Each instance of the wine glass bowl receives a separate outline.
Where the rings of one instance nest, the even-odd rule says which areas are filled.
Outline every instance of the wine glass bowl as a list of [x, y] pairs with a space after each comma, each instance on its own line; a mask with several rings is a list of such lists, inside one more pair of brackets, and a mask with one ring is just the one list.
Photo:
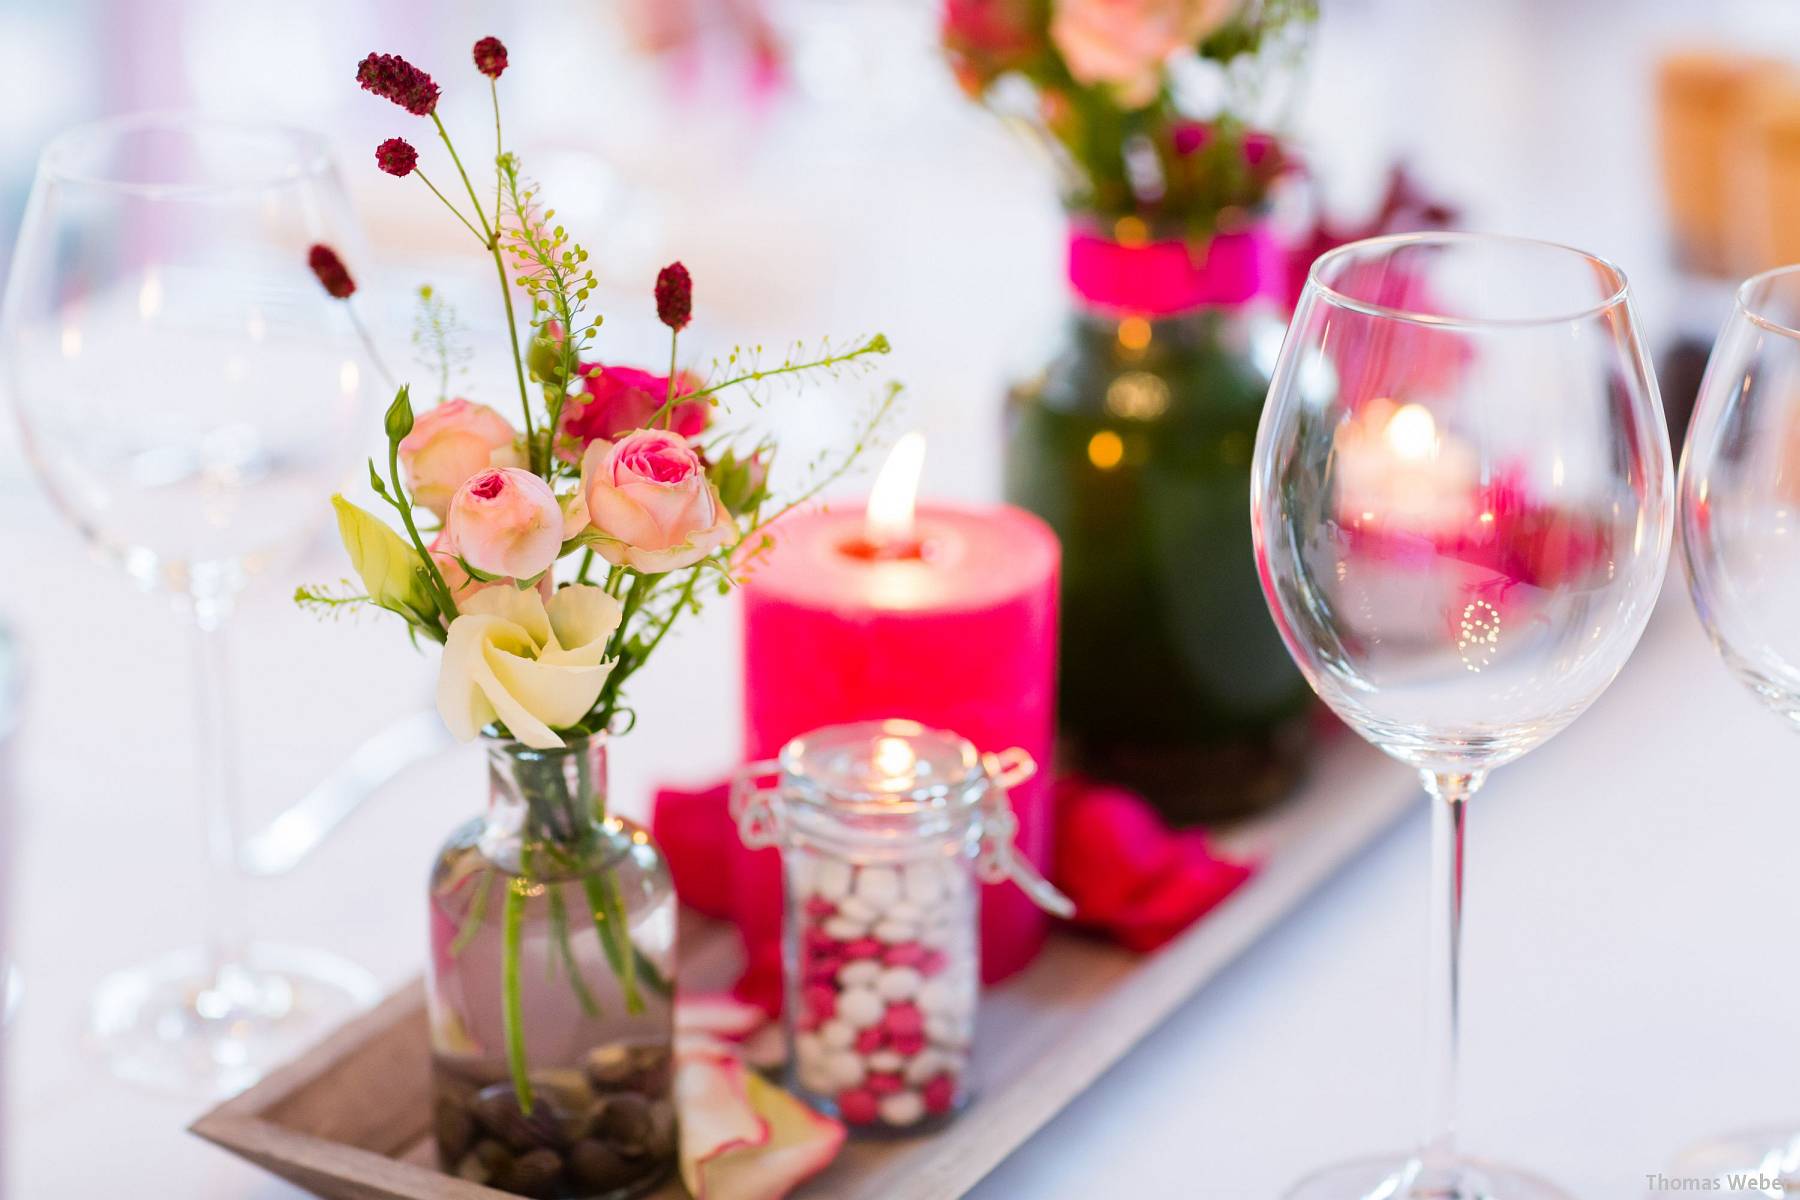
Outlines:
[[229, 596], [252, 575], [300, 549], [321, 518], [316, 498], [342, 477], [354, 454], [369, 369], [350, 326], [325, 298], [305, 259], [312, 241], [349, 242], [356, 230], [331, 162], [318, 137], [302, 131], [173, 113], [123, 117], [63, 133], [46, 149], [16, 253], [7, 294], [6, 352], [25, 449], [54, 503], [91, 543], [119, 561], [140, 583], [198, 596]]
[[1253, 494], [1253, 527], [1271, 608], [1290, 650], [1322, 698], [1363, 736], [1409, 764], [1432, 771], [1482, 771], [1509, 762], [1564, 727], [1598, 695], [1623, 663], [1654, 602], [1667, 554], [1670, 485], [1665, 430], [1626, 305], [1626, 280], [1615, 267], [1571, 250], [1524, 239], [1429, 235], [1362, 242], [1321, 257], [1296, 316], [1260, 434]]
[[[1710, 356], [1683, 451], [1679, 483], [1679, 523], [1690, 594], [1705, 629], [1726, 665], [1765, 705], [1791, 722], [1800, 723], [1800, 624], [1792, 616], [1800, 586], [1800, 266], [1786, 266], [1744, 281]], [[1743, 1131], [1722, 1136], [1684, 1151], [1670, 1168], [1672, 1175], [1712, 1181], [1714, 1194], [1767, 1195], [1771, 1191], [1730, 1191], [1731, 1175], [1776, 1178], [1791, 1192], [1800, 1188], [1800, 1127]]]
[[1363, 738], [1420, 771], [1433, 800], [1437, 931], [1432, 1019], [1437, 1038], [1431, 1134], [1417, 1154], [1327, 1169], [1290, 1194], [1307, 1200], [1478, 1196], [1501, 1200], [1560, 1194], [1527, 1174], [1463, 1157], [1453, 1142], [1465, 806], [1491, 770], [1512, 761], [1567, 726], [1603, 692], [1635, 647], [1659, 592], [1671, 538], [1673, 491], [1667, 433], [1623, 273], [1605, 261], [1567, 247], [1523, 238], [1434, 232], [1368, 240], [1335, 249], [1316, 260], [1288, 330], [1261, 421], [1252, 467], [1252, 530], [1263, 592], [1284, 642], [1318, 695]]
[[1710, 638], [1731, 670], [1773, 710], [1800, 722], [1800, 623], [1793, 618], [1793, 598], [1800, 587], [1800, 331], [1800, 267], [1786, 267], [1755, 277], [1742, 285], [1732, 314], [1714, 348], [1683, 457], [1681, 481], [1681, 537], [1693, 601]]

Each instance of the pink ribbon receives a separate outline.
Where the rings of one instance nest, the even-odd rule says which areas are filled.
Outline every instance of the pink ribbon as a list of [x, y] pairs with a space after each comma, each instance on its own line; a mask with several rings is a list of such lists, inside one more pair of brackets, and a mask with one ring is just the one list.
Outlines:
[[1260, 296], [1280, 296], [1285, 268], [1281, 251], [1268, 227], [1259, 225], [1243, 232], [1219, 234], [1198, 245], [1175, 239], [1130, 246], [1079, 227], [1070, 234], [1068, 276], [1077, 295], [1096, 308], [1147, 316], [1166, 316], [1203, 307], [1227, 307], [1241, 304]]

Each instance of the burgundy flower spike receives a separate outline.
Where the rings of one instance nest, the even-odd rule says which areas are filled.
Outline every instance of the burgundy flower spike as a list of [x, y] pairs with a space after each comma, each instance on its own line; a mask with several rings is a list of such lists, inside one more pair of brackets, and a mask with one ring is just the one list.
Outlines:
[[403, 139], [398, 137], [385, 140], [377, 147], [375, 155], [380, 170], [396, 177], [405, 177], [414, 171], [417, 161], [417, 151], [412, 145]]
[[371, 53], [358, 65], [357, 80], [363, 89], [399, 105], [415, 116], [426, 116], [434, 113], [440, 90], [427, 73], [414, 66], [399, 56]]
[[473, 60], [479, 71], [491, 79], [497, 79], [504, 71], [509, 63], [506, 48], [498, 38], [489, 36], [477, 41], [473, 48]]
[[337, 299], [347, 299], [357, 290], [354, 281], [339, 257], [331, 248], [323, 244], [314, 244], [309, 250], [308, 265], [328, 294]]
[[662, 323], [676, 331], [683, 329], [691, 319], [692, 286], [690, 274], [683, 264], [678, 261], [668, 265], [660, 271], [655, 284], [655, 296], [658, 316]]

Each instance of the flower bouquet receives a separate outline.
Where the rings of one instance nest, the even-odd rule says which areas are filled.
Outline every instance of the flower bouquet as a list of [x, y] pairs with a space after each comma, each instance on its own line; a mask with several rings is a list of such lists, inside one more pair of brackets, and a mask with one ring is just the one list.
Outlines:
[[1224, 819], [1259, 808], [1287, 793], [1307, 738], [1309, 693], [1267, 617], [1252, 565], [1248, 508], [1250, 455], [1270, 368], [1285, 320], [1286, 263], [1263, 215], [1273, 187], [1293, 158], [1265, 123], [1275, 116], [1277, 84], [1303, 49], [1315, 0], [944, 0], [941, 29], [948, 60], [962, 88], [1031, 134], [1055, 166], [1070, 219], [1068, 272], [1075, 312], [1063, 349], [1043, 376], [1014, 391], [1005, 474], [1010, 498], [1047, 519], [1065, 546], [1060, 711], [1064, 749], [1080, 770], [1143, 790], [1172, 820]]
[[[400, 617], [412, 639], [443, 644], [437, 708], [457, 737], [485, 741], [490, 767], [490, 811], [450, 836], [431, 875], [428, 992], [441, 1165], [466, 1179], [531, 1196], [629, 1196], [654, 1186], [676, 1158], [670, 1033], [677, 911], [667, 868], [647, 832], [607, 811], [607, 744], [635, 723], [623, 688], [705, 596], [727, 592], [769, 542], [768, 525], [839, 478], [875, 436], [898, 393], [892, 386], [873, 404], [845, 452], [819, 460], [798, 494], [778, 501], [768, 482], [775, 444], [720, 428], [721, 397], [781, 377], [864, 366], [888, 347], [881, 335], [764, 364], [758, 351], [735, 351], [704, 373], [680, 369], [680, 335], [692, 316], [692, 278], [679, 262], [664, 268], [655, 285], [655, 309], [671, 340], [667, 375], [594, 361], [596, 279], [586, 251], [560, 227], [502, 138], [497, 81], [508, 65], [505, 48], [491, 37], [474, 46], [474, 65], [489, 81], [495, 116], [492, 189], [477, 185], [437, 112], [438, 85], [424, 72], [396, 56], [371, 54], [357, 68], [361, 87], [430, 122], [448, 165], [443, 188], [426, 175], [418, 149], [398, 136], [381, 143], [374, 157], [388, 175], [418, 178], [494, 262], [520, 425], [486, 404], [448, 396], [453, 364], [466, 357], [455, 316], [441, 297], [422, 289], [420, 337], [440, 385], [436, 404], [417, 408], [404, 385], [385, 414], [386, 458], [369, 463], [369, 486], [399, 527], [338, 495], [332, 502], [357, 581], [298, 591], [299, 602], [327, 611], [370, 605]], [[312, 264], [328, 294], [353, 306], [355, 283], [330, 247], [314, 247]], [[531, 330], [521, 337], [517, 299], [522, 298]]]

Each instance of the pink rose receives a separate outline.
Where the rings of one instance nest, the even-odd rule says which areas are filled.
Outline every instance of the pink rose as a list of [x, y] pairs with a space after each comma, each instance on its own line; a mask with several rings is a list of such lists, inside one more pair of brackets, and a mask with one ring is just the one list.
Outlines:
[[581, 477], [589, 520], [598, 536], [596, 547], [606, 561], [648, 573], [661, 573], [686, 567], [736, 540], [739, 531], [707, 476], [700, 458], [686, 440], [672, 432], [658, 429], [634, 431], [616, 442], [594, 441], [583, 455]]
[[[570, 396], [561, 418], [563, 432], [579, 439], [584, 447], [597, 440], [612, 440], [648, 424], [667, 399], [668, 379], [636, 368], [582, 364], [585, 392]], [[707, 426], [711, 407], [703, 400], [676, 403], [670, 427], [685, 439], [699, 435]], [[677, 396], [687, 395], [698, 389], [698, 381], [685, 372], [677, 376]]]
[[1043, 21], [1033, 0], [945, 0], [939, 32], [959, 82], [968, 93], [978, 96], [988, 83], [1003, 73], [1024, 67], [1044, 49]]
[[472, 475], [491, 467], [517, 467], [524, 464], [514, 445], [515, 432], [509, 422], [493, 409], [459, 397], [418, 415], [412, 429], [399, 444], [399, 458], [414, 500], [442, 518], [455, 493]]
[[1054, 0], [1050, 34], [1072, 76], [1082, 85], [1113, 85], [1122, 104], [1140, 108], [1152, 102], [1161, 87], [1164, 62], [1178, 51], [1194, 47], [1233, 16], [1241, 0]]
[[466, 481], [451, 500], [445, 532], [464, 561], [484, 574], [521, 579], [534, 578], [553, 564], [563, 543], [563, 515], [557, 500], [546, 481], [527, 471], [510, 467], [484, 470]]

